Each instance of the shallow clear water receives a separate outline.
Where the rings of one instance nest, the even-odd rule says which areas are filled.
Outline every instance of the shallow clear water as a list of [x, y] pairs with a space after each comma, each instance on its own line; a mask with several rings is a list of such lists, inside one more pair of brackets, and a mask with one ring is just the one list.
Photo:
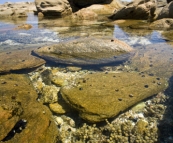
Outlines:
[[[162, 31], [151, 30], [143, 29], [132, 29], [127, 26], [123, 26], [115, 24], [111, 25], [107, 25], [110, 21], [105, 18], [100, 18], [99, 20], [91, 21], [72, 21], [68, 19], [38, 19], [38, 17], [33, 15], [34, 14], [29, 14], [27, 19], [0, 20], [0, 52], [8, 51], [18, 49], [33, 48], [37, 48], [44, 45], [57, 43], [64, 40], [68, 40], [81, 37], [90, 36], [107, 36], [116, 38], [121, 40], [125, 42], [135, 48], [136, 52], [135, 56], [131, 58], [129, 62], [131, 67], [141, 72], [151, 72], [160, 76], [171, 77], [173, 71], [171, 66], [173, 63], [172, 56], [173, 50], [172, 52], [172, 47], [162, 35]], [[20, 29], [17, 30], [16, 27], [25, 23], [32, 25], [32, 28], [28, 30]], [[153, 66], [151, 66], [151, 57], [153, 58], [152, 63]], [[147, 46], [151, 44], [153, 46]], [[150, 68], [143, 68], [148, 67]], [[169, 73], [166, 72], [169, 71]]]
[[[162, 33], [163, 31], [152, 30], [142, 29], [132, 29], [127, 26], [123, 26], [115, 24], [114, 25], [104, 24], [110, 21], [103, 20], [97, 21], [77, 21], [76, 23], [66, 19], [48, 19], [42, 20], [44, 19], [38, 19], [35, 15], [30, 14], [26, 20], [0, 20], [0, 52], [3, 52], [21, 49], [32, 48], [37, 48], [48, 44], [52, 44], [60, 42], [64, 40], [68, 40], [81, 37], [90, 36], [107, 36], [116, 38], [121, 40], [127, 43], [132, 46], [135, 50], [135, 54], [130, 58], [128, 62], [123, 64], [130, 68], [131, 71], [137, 71], [149, 74], [150, 75], [156, 75], [160, 77], [171, 78], [173, 74], [173, 47], [170, 42], [172, 39], [167, 40], [167, 37], [163, 37]], [[31, 24], [32, 28], [28, 30], [14, 30], [17, 26], [24, 23]], [[172, 95], [172, 87], [169, 92], [169, 95]], [[110, 66], [109, 64], [104, 66]], [[172, 82], [170, 85], [172, 86]]]

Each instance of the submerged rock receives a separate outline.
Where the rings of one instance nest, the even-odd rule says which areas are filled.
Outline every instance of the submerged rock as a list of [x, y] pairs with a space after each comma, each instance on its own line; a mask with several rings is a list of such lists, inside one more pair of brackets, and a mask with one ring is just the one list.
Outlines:
[[35, 57], [30, 54], [31, 52], [32, 51], [25, 49], [27, 50], [16, 50], [8, 52], [4, 52], [0, 53], [0, 73], [8, 72], [16, 70], [27, 69], [29, 69], [37, 67], [42, 65], [46, 63], [45, 62], [44, 60], [37, 57]]
[[173, 46], [170, 45], [165, 43], [160, 43], [156, 44], [152, 44], [145, 46], [138, 47], [139, 51], [135, 53], [134, 57], [132, 57], [130, 66], [136, 69], [140, 72], [144, 72], [149, 74], [151, 75], [155, 75], [163, 77], [167, 77], [168, 78], [172, 76], [173, 70], [173, 57], [172, 59], [173, 51]]
[[14, 29], [17, 30], [23, 30], [21, 29], [25, 30], [28, 30], [32, 28], [32, 25], [28, 24], [23, 24], [18, 26]]
[[66, 86], [62, 87], [60, 91], [64, 100], [79, 112], [81, 117], [86, 120], [90, 122], [97, 122], [102, 121], [108, 118], [114, 117], [123, 111], [136, 104], [142, 100], [155, 94], [163, 90], [167, 87], [167, 83], [165, 79], [160, 78], [153, 76], [145, 75], [137, 73], [95, 73], [89, 74], [78, 78], [70, 84]]
[[36, 101], [37, 95], [27, 75], [8, 74], [10, 75], [1, 75], [0, 78], [0, 110], [1, 114], [0, 119], [0, 141], [10, 143], [20, 143], [29, 142], [36, 143], [47, 142], [52, 143], [56, 142], [56, 137], [58, 134], [57, 128], [51, 117], [51, 113], [47, 107], [41, 104]]
[[72, 65], [96, 65], [101, 64], [112, 63], [121, 62], [128, 59], [129, 55], [129, 53], [133, 51], [133, 48], [132, 48], [128, 45], [122, 41], [116, 39], [104, 38], [98, 38], [91, 37], [87, 38], [81, 38], [64, 42], [59, 43], [55, 45], [43, 47], [37, 49], [33, 51], [36, 55], [40, 56], [45, 59], [48, 60], [58, 63], [60, 63]]

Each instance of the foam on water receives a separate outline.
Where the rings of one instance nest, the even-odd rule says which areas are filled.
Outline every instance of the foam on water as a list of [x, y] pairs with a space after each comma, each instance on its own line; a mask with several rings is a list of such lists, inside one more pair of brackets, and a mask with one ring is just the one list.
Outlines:
[[48, 37], [38, 37], [33, 39], [38, 42], [59, 42], [60, 40], [59, 39], [55, 39]]
[[12, 45], [10, 46], [15, 45], [19, 45], [21, 44], [13, 40], [7, 40], [3, 42], [0, 42], [0, 45]]
[[150, 34], [146, 36], [142, 36], [136, 35], [137, 36], [131, 35], [130, 35], [122, 30], [119, 26], [115, 25], [114, 28], [114, 37], [121, 40], [125, 42], [131, 46], [136, 46], [136, 45], [140, 46], [152, 44], [154, 43], [165, 42], [165, 41], [161, 35], [162, 34], [158, 31], [154, 31]]
[[129, 37], [129, 38], [125, 40], [128, 44], [132, 46], [137, 45], [148, 45], [152, 43], [149, 39], [146, 38], [141, 36], [142, 37], [137, 36], [139, 37], [136, 36], [132, 36], [134, 37]]
[[19, 33], [19, 35], [26, 36], [31, 36], [31, 34], [25, 33]]

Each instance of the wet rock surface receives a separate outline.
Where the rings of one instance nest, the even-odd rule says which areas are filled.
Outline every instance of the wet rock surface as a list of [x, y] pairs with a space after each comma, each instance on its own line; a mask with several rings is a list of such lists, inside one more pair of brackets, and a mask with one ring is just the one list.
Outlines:
[[58, 44], [50, 46], [42, 47], [38, 49], [33, 51], [33, 53], [47, 60], [59, 63], [74, 65], [93, 65], [109, 63], [114, 62], [120, 62], [124, 60], [127, 60], [129, 56], [129, 53], [133, 51], [133, 48], [132, 48], [128, 45], [120, 40], [107, 38], [98, 38], [91, 37], [87, 38], [81, 38], [64, 42], [62, 42]]
[[0, 124], [1, 128], [0, 129], [1, 134], [0, 137], [0, 141], [3, 141], [8, 143], [12, 143], [16, 142], [20, 143], [27, 142], [39, 143], [44, 142], [50, 142], [52, 143], [56, 141], [56, 137], [58, 134], [57, 129], [51, 117], [51, 114], [48, 108], [45, 106], [36, 101], [37, 95], [27, 75], [24, 75], [11, 74], [7, 75], [0, 75], [0, 112], [1, 110]]
[[[105, 121], [93, 124], [87, 122], [81, 119], [74, 109], [70, 110], [73, 108], [63, 100], [59, 93], [58, 98], [58, 102], [53, 103], [49, 104], [49, 108], [54, 114], [54, 120], [60, 133], [57, 138], [59, 142], [84, 142], [88, 141], [93, 142], [104, 142], [108, 143], [117, 142], [124, 142], [128, 141], [130, 143], [146, 141], [147, 142], [152, 141], [150, 142], [164, 141], [170, 141], [170, 136], [172, 136], [172, 121], [169, 110], [172, 108], [172, 102], [166, 94], [162, 93], [158, 93], [157, 95], [147, 99], [141, 103], [141, 102], [128, 110], [124, 112], [112, 119], [109, 119]], [[36, 71], [31, 74], [30, 73], [30, 77], [39, 94], [43, 94], [41, 89], [37, 89], [38, 81], [45, 82], [40, 79], [40, 73], [49, 70], [52, 74], [54, 79], [58, 78], [62, 78], [63, 81], [68, 81], [67, 85], [73, 81], [77, 78], [80, 78], [87, 74], [95, 73], [94, 71], [90, 71], [84, 70], [73, 72], [69, 71], [67, 67], [55, 67], [51, 68], [42, 66]], [[109, 67], [113, 69], [111, 70], [105, 67], [104, 71], [108, 73], [113, 72], [115, 73], [120, 72], [118, 67]], [[51, 86], [55, 86], [53, 82]], [[142, 72], [141, 75], [145, 75]], [[129, 68], [125, 66], [127, 69]], [[58, 87], [61, 85], [57, 85]]]
[[70, 84], [66, 86], [62, 87], [60, 91], [64, 100], [68, 103], [79, 112], [82, 118], [91, 122], [97, 122], [105, 120], [107, 118], [115, 117], [117, 115], [122, 111], [123, 111], [142, 100], [164, 90], [167, 86], [166, 80], [153, 76], [145, 75], [137, 73], [92, 73], [94, 74], [89, 74], [85, 76], [78, 78]]
[[42, 65], [46, 63], [45, 62], [44, 60], [37, 57], [32, 56], [31, 54], [31, 50], [24, 49], [22, 50], [16, 50], [5, 52], [0, 53], [0, 58], [1, 56], [0, 63], [0, 73], [8, 72], [13, 71], [25, 69], [29, 69], [37, 67]]

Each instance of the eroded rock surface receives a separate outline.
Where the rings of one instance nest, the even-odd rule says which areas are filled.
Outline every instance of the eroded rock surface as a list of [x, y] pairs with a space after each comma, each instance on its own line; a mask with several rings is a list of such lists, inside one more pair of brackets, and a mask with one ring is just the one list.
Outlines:
[[151, 29], [159, 29], [157, 30], [166, 29], [173, 29], [173, 19], [169, 18], [162, 18], [164, 19], [157, 20], [150, 24], [149, 27]]
[[27, 13], [32, 12], [35, 10], [36, 10], [34, 3], [27, 2], [11, 3], [8, 2], [2, 5], [0, 5], [0, 19], [9, 18], [18, 18], [27, 17]]
[[109, 15], [107, 14], [111, 15], [114, 11], [123, 7], [124, 6], [120, 1], [116, 0], [112, 0], [110, 3], [104, 4], [92, 4], [92, 5], [85, 8], [83, 8], [78, 11], [74, 13], [73, 12], [73, 16], [72, 14], [73, 18], [84, 19], [96, 19], [97, 17], [97, 15]]
[[64, 100], [79, 112], [82, 118], [91, 122], [97, 122], [105, 120], [107, 118], [115, 117], [117, 115], [121, 112], [127, 109], [133, 105], [136, 104], [142, 100], [164, 90], [167, 86], [166, 80], [158, 77], [146, 75], [138, 73], [95, 73], [89, 74], [78, 78], [70, 84], [66, 86], [62, 87], [60, 91]]
[[1, 75], [0, 78], [0, 110], [1, 114], [0, 119], [0, 141], [5, 141], [8, 143], [21, 143], [28, 142], [37, 143], [48, 142], [52, 143], [56, 142], [56, 137], [58, 134], [56, 126], [52, 119], [51, 114], [51, 113], [47, 107], [36, 101], [37, 95], [27, 75], [8, 74], [10, 75]]
[[33, 51], [36, 54], [44, 58], [45, 59], [50, 60], [54, 62], [66, 64], [77, 65], [93, 65], [109, 63], [118, 62], [122, 62], [123, 60], [127, 60], [129, 56], [129, 53], [133, 51], [133, 48], [132, 48], [128, 45], [120, 40], [107, 38], [100, 38], [88, 37], [86, 38], [81, 38], [64, 42], [59, 43], [55, 45], [43, 47]]
[[173, 11], [172, 13], [173, 9], [173, 1], [170, 2], [170, 3], [163, 7], [160, 13], [158, 14], [157, 19], [168, 18], [173, 18]]
[[130, 3], [124, 7], [116, 11], [115, 12], [114, 14], [110, 16], [110, 18], [115, 20], [118, 19], [149, 19], [153, 17], [154, 17], [154, 13], [156, 8], [156, 4], [155, 1], [149, 0], [145, 1], [141, 0], [137, 0], [135, 1]]
[[16, 50], [8, 52], [4, 52], [0, 53], [0, 73], [1, 73], [17, 70], [25, 69], [29, 69], [37, 67], [42, 65], [46, 63], [45, 62], [44, 60], [37, 57], [35, 57], [31, 55], [31, 51], [26, 49], [27, 50]]
[[68, 0], [35, 0], [35, 4], [37, 9], [38, 14], [39, 12], [43, 14], [43, 16], [59, 16], [59, 17], [71, 14], [72, 13], [72, 9]]

